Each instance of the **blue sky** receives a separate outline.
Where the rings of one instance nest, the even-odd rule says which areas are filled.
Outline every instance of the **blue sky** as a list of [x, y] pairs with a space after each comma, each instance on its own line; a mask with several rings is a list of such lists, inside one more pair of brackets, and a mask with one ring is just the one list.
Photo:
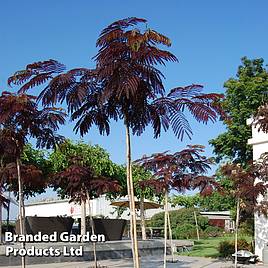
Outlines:
[[[124, 1], [116, 0], [110, 1], [56, 0], [36, 1], [30, 0], [24, 1], [0, 1], [0, 90], [11, 90], [7, 86], [6, 81], [9, 75], [18, 70], [23, 69], [26, 64], [36, 61], [52, 58], [66, 64], [67, 68], [82, 67], [91, 67], [95, 65], [91, 59], [96, 53], [95, 42], [101, 30], [113, 21], [131, 16], [146, 18], [148, 22], [148, 26], [168, 36], [172, 41], [171, 51], [178, 57], [179, 63], [167, 64], [166, 68], [162, 69], [166, 77], [165, 85], [167, 89], [177, 86], [183, 86], [195, 83], [204, 85], [206, 92], [224, 92], [223, 84], [229, 77], [235, 77], [237, 68], [242, 57], [256, 58], [261, 57], [268, 61], [267, 36], [268, 23], [267, 16], [268, 2], [264, 0], [252, 1], [246, 0], [226, 1], [204, 0], [200, 1], [186, 0], [155, 1], [149, 0]], [[182, 149], [187, 144], [202, 144], [207, 146], [206, 153], [211, 156], [212, 151], [207, 142], [225, 130], [221, 123], [204, 125], [198, 124], [190, 119], [194, 132], [192, 141], [186, 139], [182, 142], [176, 139], [172, 132], [165, 133], [158, 140], [153, 139], [152, 132], [149, 128], [142, 136], [133, 138], [133, 159], [138, 158], [145, 154], [167, 150], [173, 151]], [[110, 137], [101, 137], [94, 128], [84, 137], [85, 141], [99, 144], [110, 152], [112, 160], [118, 163], [125, 163], [125, 133], [122, 123], [113, 123]], [[72, 125], [70, 123], [61, 129], [61, 133], [73, 139], [81, 138], [72, 132]]]

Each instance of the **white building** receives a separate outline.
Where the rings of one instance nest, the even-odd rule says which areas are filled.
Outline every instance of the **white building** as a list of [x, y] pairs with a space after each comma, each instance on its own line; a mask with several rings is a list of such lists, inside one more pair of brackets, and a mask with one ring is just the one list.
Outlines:
[[[268, 242], [268, 219], [267, 219], [263, 216], [259, 216], [255, 213], [255, 253], [259, 256], [262, 261], [263, 259], [262, 252], [264, 247]], [[268, 134], [261, 131], [259, 133], [257, 129], [258, 128], [252, 127], [252, 138], [248, 140], [248, 144], [253, 146], [253, 160], [258, 160], [262, 153], [268, 152]], [[252, 121], [250, 118], [247, 122], [249, 126], [250, 125]]]
[[[81, 207], [79, 204], [71, 203], [67, 199], [63, 200], [55, 199], [48, 199], [40, 201], [31, 203], [25, 205], [25, 216], [42, 216], [46, 217], [53, 216], [71, 216], [76, 219], [81, 217]], [[112, 206], [110, 201], [105, 198], [103, 195], [102, 197], [94, 199], [90, 201], [91, 212], [93, 216], [101, 216], [106, 217], [112, 219], [117, 217], [117, 213], [115, 211], [116, 207]], [[145, 217], [148, 219], [152, 217], [156, 213], [163, 211], [161, 208], [159, 209], [151, 209], [145, 211]], [[125, 219], [130, 219], [129, 211], [130, 210], [126, 209], [120, 218]], [[88, 204], [87, 207], [87, 216], [88, 214]]]

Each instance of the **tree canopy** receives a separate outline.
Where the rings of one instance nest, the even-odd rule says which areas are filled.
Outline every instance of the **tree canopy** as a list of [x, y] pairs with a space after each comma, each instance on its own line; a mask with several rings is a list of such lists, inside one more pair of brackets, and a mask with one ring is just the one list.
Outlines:
[[93, 145], [87, 144], [81, 141], [77, 142], [72, 142], [71, 140], [67, 140], [58, 146], [51, 154], [49, 158], [52, 164], [52, 170], [54, 174], [50, 183], [58, 192], [63, 197], [71, 197], [76, 200], [81, 199], [81, 194], [84, 186], [85, 190], [83, 196], [85, 200], [88, 191], [93, 196], [98, 196], [101, 194], [97, 188], [101, 189], [102, 194], [110, 191], [105, 188], [109, 182], [119, 181], [122, 175], [120, 167], [111, 161], [108, 154], [104, 149], [97, 145]]
[[260, 58], [251, 60], [245, 57], [242, 60], [242, 65], [238, 67], [237, 78], [231, 78], [225, 82], [224, 86], [226, 89], [225, 98], [220, 101], [223, 109], [227, 115], [228, 119], [225, 119], [223, 122], [226, 127], [226, 131], [210, 141], [210, 143], [214, 148], [214, 152], [217, 156], [217, 160], [219, 161], [226, 158], [245, 165], [252, 159], [252, 147], [246, 143], [250, 137], [251, 139], [251, 127], [246, 124], [246, 120], [256, 113], [259, 107], [265, 103], [268, 99], [268, 74], [267, 70], [264, 66], [264, 60]]

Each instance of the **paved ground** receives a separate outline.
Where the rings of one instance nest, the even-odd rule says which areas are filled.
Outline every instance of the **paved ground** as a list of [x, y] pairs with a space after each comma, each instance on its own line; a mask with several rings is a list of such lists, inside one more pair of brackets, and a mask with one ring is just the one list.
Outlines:
[[[227, 262], [219, 261], [214, 259], [197, 257], [193, 257], [179, 256], [177, 263], [168, 263], [167, 268], [229, 268], [233, 267], [232, 262]], [[27, 268], [89, 268], [93, 267], [92, 263], [86, 262], [81, 263], [73, 262], [67, 263], [59, 263], [36, 265], [27, 265]], [[107, 260], [99, 262], [100, 267], [107, 268], [133, 268], [132, 259], [125, 259], [123, 260]], [[142, 263], [141, 268], [163, 268], [163, 263], [161, 260], [161, 258], [155, 259], [155, 257], [147, 257], [142, 259]], [[256, 267], [254, 268], [260, 267], [267, 268], [268, 266], [259, 264], [254, 265], [252, 264], [250, 265], [239, 265], [240, 268], [251, 268]], [[9, 266], [5, 268], [20, 268], [20, 266]]]

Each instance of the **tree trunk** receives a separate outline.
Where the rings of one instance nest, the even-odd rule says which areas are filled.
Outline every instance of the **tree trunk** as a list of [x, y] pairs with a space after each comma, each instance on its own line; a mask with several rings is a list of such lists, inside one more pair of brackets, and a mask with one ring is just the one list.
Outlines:
[[131, 149], [130, 138], [129, 127], [127, 122], [125, 122], [126, 130], [126, 136], [127, 156], [127, 180], [128, 196], [130, 207], [130, 232], [132, 243], [132, 250], [133, 258], [134, 268], [140, 268], [139, 255], [138, 249], [137, 232], [136, 217], [135, 204], [134, 189], [132, 176], [131, 157]]
[[164, 215], [164, 266], [162, 267], [166, 268], [167, 262], [167, 230], [168, 214], [168, 192], [169, 191], [165, 190], [164, 207], [165, 212]]
[[9, 192], [9, 199], [7, 209], [7, 231], [9, 231], [9, 227], [10, 213], [10, 205], [11, 201], [9, 200], [11, 200], [10, 191]]
[[81, 235], [85, 235], [86, 233], [86, 206], [85, 201], [81, 199], [81, 224], [80, 228], [81, 226], [81, 232], [80, 230]]
[[170, 216], [169, 212], [167, 212], [168, 225], [169, 233], [170, 244], [172, 257], [172, 262], [175, 262], [173, 247], [172, 231], [171, 225]]
[[[2, 209], [3, 205], [2, 207], [2, 201], [0, 201], [0, 244], [3, 242], [2, 237]], [[0, 193], [1, 195], [1, 191]]]
[[140, 203], [140, 212], [141, 224], [142, 240], [146, 240], [147, 239], [146, 237], [146, 233], [145, 218], [144, 200], [144, 196], [141, 196]]
[[240, 209], [240, 201], [239, 197], [237, 201], [236, 216], [235, 232], [235, 268], [237, 268], [237, 264], [238, 260], [237, 259], [238, 243], [238, 229], [239, 225]]
[[199, 229], [197, 218], [195, 210], [194, 212], [194, 216], [196, 228], [197, 237], [198, 241], [200, 240]]
[[[2, 212], [3, 204], [3, 200], [1, 201], [0, 199], [0, 243], [4, 242], [3, 241], [2, 234], [2, 227], [3, 221]], [[3, 193], [3, 188], [1, 183], [0, 188], [0, 197], [1, 197]], [[0, 165], [2, 169], [3, 167], [3, 157], [1, 157], [0, 161]]]
[[[24, 222], [25, 218], [23, 217], [24, 213], [23, 198], [23, 189], [21, 177], [20, 164], [20, 160], [18, 157], [16, 160], [17, 170], [18, 180], [19, 194], [18, 192], [19, 198], [19, 220], [20, 230], [20, 234], [24, 235], [24, 226], [25, 226]], [[26, 257], [22, 256], [22, 268], [25, 268], [25, 258]], [[25, 246], [24, 243], [21, 243], [21, 246], [24, 250]]]
[[[90, 202], [90, 198], [88, 192], [87, 194], [88, 205], [89, 211], [90, 223], [92, 235], [95, 235], [94, 221], [93, 220], [91, 209]], [[96, 244], [97, 243], [93, 242], [93, 247], [94, 263], [94, 268], [97, 268], [98, 266], [97, 259], [96, 248]]]

